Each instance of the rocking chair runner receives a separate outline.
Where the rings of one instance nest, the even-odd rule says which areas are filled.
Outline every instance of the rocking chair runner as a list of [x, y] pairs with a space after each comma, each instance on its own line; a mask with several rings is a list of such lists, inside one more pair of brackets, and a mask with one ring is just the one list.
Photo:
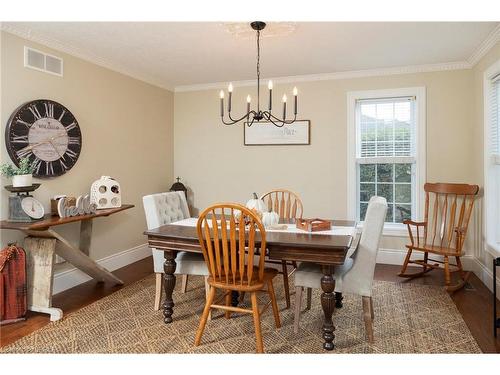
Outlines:
[[[425, 218], [423, 222], [415, 222], [408, 219], [402, 222], [407, 225], [411, 244], [407, 245], [408, 251], [401, 271], [398, 276], [410, 278], [419, 277], [432, 270], [438, 268], [444, 268], [446, 289], [449, 293], [463, 288], [470, 274], [469, 272], [464, 272], [460, 259], [462, 255], [463, 247], [475, 199], [479, 189], [478, 185], [439, 183], [425, 183], [424, 188], [426, 193]], [[423, 270], [416, 273], [406, 273], [407, 268], [410, 263], [422, 266]], [[424, 252], [424, 260], [410, 260], [413, 250]], [[460, 272], [461, 281], [451, 286], [451, 274], [455, 272]], [[429, 259], [429, 253], [443, 256], [443, 260]], [[450, 264], [449, 259], [455, 257], [456, 264]], [[412, 231], [416, 229], [416, 237]], [[423, 237], [421, 237], [423, 229]]]

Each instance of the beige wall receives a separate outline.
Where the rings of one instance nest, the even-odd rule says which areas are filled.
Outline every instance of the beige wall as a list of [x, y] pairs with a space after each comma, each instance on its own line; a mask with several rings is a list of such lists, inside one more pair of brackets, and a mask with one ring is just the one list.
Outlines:
[[[92, 182], [102, 175], [112, 176], [121, 183], [123, 202], [135, 204], [135, 208], [107, 218], [102, 218], [94, 220], [94, 234], [90, 253], [92, 258], [97, 259], [146, 243], [142, 233], [146, 226], [142, 205], [142, 195], [167, 190], [173, 179], [173, 93], [150, 85], [79, 59], [3, 32], [1, 36], [1, 110], [2, 138], [9, 117], [16, 107], [30, 100], [41, 98], [51, 99], [61, 103], [70, 109], [77, 119], [81, 128], [83, 139], [82, 153], [75, 166], [65, 175], [52, 179], [38, 180], [43, 184], [34, 194], [48, 211], [50, 197], [57, 194], [78, 195], [88, 193]], [[64, 58], [64, 78], [23, 68], [23, 48], [24, 44]], [[70, 224], [56, 229], [77, 241], [78, 224]], [[1, 189], [1, 219], [8, 218], [8, 193]], [[12, 231], [2, 231], [2, 247], [9, 240], [23, 238]], [[0, 156], [3, 163], [10, 160], [3, 141]], [[2, 177], [2, 186], [11, 182]]]
[[[438, 72], [312, 82], [298, 82], [300, 119], [311, 119], [311, 146], [243, 146], [243, 132], [242, 125], [226, 127], [220, 124], [218, 94], [216, 90], [176, 93], [174, 106], [175, 174], [181, 176], [192, 191], [193, 206], [201, 209], [214, 202], [224, 200], [245, 202], [254, 190], [259, 193], [278, 187], [286, 187], [297, 192], [304, 202], [306, 217], [347, 218], [347, 162], [347, 91], [425, 86], [427, 99], [427, 181], [458, 182], [477, 183], [472, 144], [473, 128], [471, 124], [473, 109], [472, 75], [470, 69]], [[234, 113], [242, 113], [246, 94], [255, 95], [251, 87], [236, 87], [234, 101]], [[385, 237], [381, 248], [404, 250], [405, 238]], [[275, 86], [275, 102], [283, 91], [290, 93], [294, 84]]]

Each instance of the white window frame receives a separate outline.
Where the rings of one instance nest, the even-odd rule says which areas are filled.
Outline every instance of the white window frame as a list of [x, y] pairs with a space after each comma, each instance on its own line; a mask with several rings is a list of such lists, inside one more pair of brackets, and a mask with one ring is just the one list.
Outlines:
[[[409, 88], [404, 88], [358, 91], [352, 91], [347, 93], [347, 138], [348, 142], [347, 147], [347, 212], [349, 220], [357, 220], [357, 215], [358, 193], [357, 178], [356, 157], [357, 146], [356, 141], [357, 132], [356, 125], [356, 104], [357, 100], [374, 99], [394, 98], [415, 96], [415, 121], [416, 127], [415, 134], [416, 138], [415, 140], [416, 162], [414, 170], [414, 176], [415, 186], [412, 206], [415, 220], [421, 221], [423, 214], [423, 208], [425, 200], [424, 185], [426, 181], [426, 87], [411, 87]], [[383, 234], [390, 236], [407, 236], [407, 226], [401, 223], [385, 223]], [[363, 223], [359, 222], [358, 227], [362, 228]]]
[[498, 234], [500, 230], [500, 198], [497, 196], [500, 191], [500, 177], [497, 177], [496, 181], [491, 178], [494, 173], [500, 174], [500, 155], [492, 155], [490, 148], [491, 144], [490, 136], [491, 132], [491, 104], [490, 95], [492, 87], [491, 79], [500, 73], [500, 59], [485, 71], [483, 80], [484, 118], [484, 139], [483, 143], [484, 155], [484, 208], [485, 236], [484, 247], [486, 251], [495, 257], [500, 257], [500, 235]]

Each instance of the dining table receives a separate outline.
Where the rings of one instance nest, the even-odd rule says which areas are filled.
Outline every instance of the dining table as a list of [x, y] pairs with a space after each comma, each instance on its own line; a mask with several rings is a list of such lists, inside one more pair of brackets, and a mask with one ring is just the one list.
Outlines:
[[[296, 227], [293, 219], [279, 222], [286, 225], [278, 229], [267, 229], [265, 234], [267, 253], [267, 259], [279, 261], [310, 262], [321, 265], [323, 274], [321, 281], [322, 294], [320, 298], [324, 316], [322, 330], [323, 346], [324, 350], [334, 350], [335, 328], [332, 318], [335, 307], [335, 286], [334, 271], [335, 267], [344, 264], [348, 251], [356, 235], [356, 222], [347, 220], [331, 220], [332, 225], [330, 230], [314, 232], [307, 232]], [[148, 247], [164, 251], [164, 281], [165, 299], [163, 305], [163, 313], [164, 321], [167, 325], [173, 322], [174, 307], [173, 292], [176, 282], [175, 272], [176, 268], [176, 254], [180, 251], [202, 253], [196, 228], [197, 218], [189, 218], [143, 232], [148, 238]], [[257, 231], [255, 240], [257, 244], [261, 241], [261, 234]], [[232, 303], [238, 303], [237, 297]]]

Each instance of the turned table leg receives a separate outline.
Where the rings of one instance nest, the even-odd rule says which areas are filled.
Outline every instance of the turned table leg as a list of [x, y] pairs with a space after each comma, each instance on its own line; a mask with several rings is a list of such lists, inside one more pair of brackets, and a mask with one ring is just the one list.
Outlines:
[[321, 304], [324, 312], [323, 335], [324, 342], [323, 347], [326, 350], [334, 350], [334, 345], [335, 333], [334, 335], [335, 328], [333, 324], [332, 317], [335, 307], [335, 296], [334, 292], [335, 286], [335, 281], [333, 277], [333, 266], [329, 265], [322, 265], [323, 276], [321, 280], [321, 285], [323, 292], [321, 296]]
[[164, 254], [165, 261], [164, 264], [164, 281], [165, 299], [163, 304], [163, 308], [164, 322], [167, 324], [173, 321], [172, 317], [173, 313], [174, 303], [172, 296], [176, 281], [176, 277], [174, 273], [176, 269], [176, 264], [175, 259], [176, 255], [175, 251], [165, 251]]

